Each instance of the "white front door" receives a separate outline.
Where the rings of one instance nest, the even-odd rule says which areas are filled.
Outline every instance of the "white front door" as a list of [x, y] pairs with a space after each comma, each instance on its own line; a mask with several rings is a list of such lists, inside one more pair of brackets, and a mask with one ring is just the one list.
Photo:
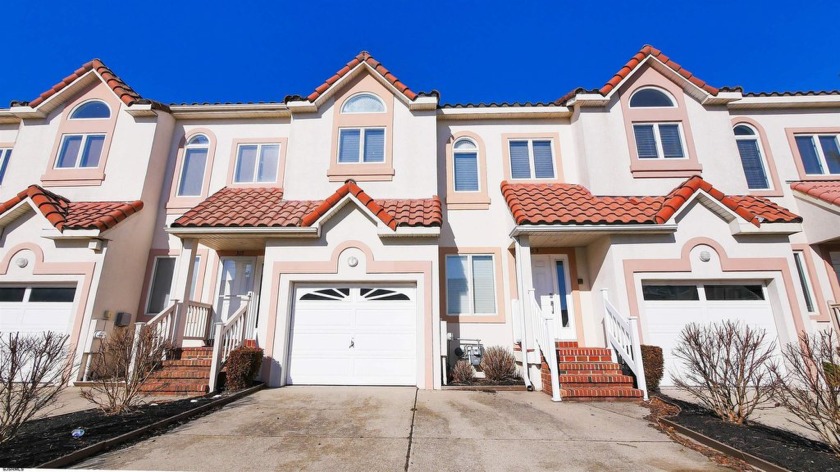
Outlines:
[[574, 318], [568, 262], [567, 258], [561, 256], [541, 255], [532, 255], [532, 274], [536, 299], [544, 310], [548, 310], [555, 321], [557, 339], [564, 340], [577, 340], [577, 335], [574, 323]]
[[257, 257], [221, 257], [220, 262], [220, 275], [218, 285], [218, 294], [214, 318], [214, 322], [220, 321], [225, 322], [246, 302], [249, 292], [253, 292], [259, 275], [257, 271]]
[[288, 376], [288, 384], [355, 385], [417, 385], [417, 343], [416, 334], [417, 316], [416, 288], [412, 286], [386, 285], [361, 285], [337, 284], [329, 287], [298, 287], [295, 291], [294, 305], [292, 311]]

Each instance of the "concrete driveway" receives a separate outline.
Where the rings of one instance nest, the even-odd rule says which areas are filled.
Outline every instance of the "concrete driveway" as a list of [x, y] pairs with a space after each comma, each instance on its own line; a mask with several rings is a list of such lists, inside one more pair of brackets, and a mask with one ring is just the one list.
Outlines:
[[225, 407], [221, 410], [180, 427], [168, 433], [91, 459], [76, 468], [151, 470], [332, 470], [396, 471], [565, 470], [634, 470], [703, 471], [723, 470], [702, 455], [673, 442], [642, 419], [648, 411], [633, 403], [553, 403], [543, 393], [503, 392], [419, 391], [413, 388], [361, 387], [291, 387], [261, 391]]

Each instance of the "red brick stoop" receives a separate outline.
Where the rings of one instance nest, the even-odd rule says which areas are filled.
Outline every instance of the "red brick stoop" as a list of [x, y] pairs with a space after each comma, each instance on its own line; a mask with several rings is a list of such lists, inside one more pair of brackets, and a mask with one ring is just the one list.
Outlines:
[[200, 395], [208, 393], [208, 385], [213, 347], [188, 347], [175, 350], [173, 357], [164, 361], [161, 368], [153, 372], [140, 389], [144, 393], [163, 396], [168, 395]]
[[[643, 392], [635, 388], [633, 376], [623, 375], [621, 367], [618, 363], [612, 362], [611, 350], [607, 348], [596, 348], [578, 347], [577, 342], [556, 342], [556, 349], [558, 360], [560, 387], [561, 397], [565, 400], [612, 401], [621, 400], [637, 400], [643, 398]], [[551, 376], [547, 362], [543, 358], [541, 366], [541, 378], [544, 392], [552, 396]]]

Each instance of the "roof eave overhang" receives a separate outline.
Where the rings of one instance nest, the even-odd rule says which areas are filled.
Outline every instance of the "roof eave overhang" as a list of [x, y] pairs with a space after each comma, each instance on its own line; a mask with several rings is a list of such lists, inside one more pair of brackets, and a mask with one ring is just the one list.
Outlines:
[[794, 197], [808, 203], [826, 210], [836, 213], [840, 212], [840, 206], [834, 204], [800, 191], [796, 190], [793, 193]]
[[289, 117], [291, 113], [290, 107], [283, 103], [271, 103], [267, 104], [207, 104], [185, 105], [170, 105], [170, 111], [173, 117], [181, 119], [210, 119], [221, 118], [225, 119], [250, 118], [280, 118]]
[[535, 106], [533, 107], [486, 107], [464, 108], [443, 108], [438, 110], [437, 114], [441, 120], [483, 120], [516, 119], [555, 118], [568, 118], [572, 116], [572, 112], [570, 108], [565, 106], [545, 106], [543, 107]]
[[210, 236], [226, 235], [242, 237], [256, 237], [260, 238], [273, 237], [318, 237], [320, 234], [320, 227], [174, 227], [168, 226], [164, 229], [167, 233], [184, 238], [199, 238], [203, 235]]
[[377, 233], [379, 237], [397, 238], [436, 238], [440, 236], [440, 227], [398, 227], [393, 231], [386, 227], [387, 230], [381, 230]]
[[21, 119], [16, 113], [11, 111], [11, 109], [0, 109], [0, 124], [15, 124], [20, 123]]
[[[74, 80], [46, 99], [36, 107], [24, 106], [26, 107], [13, 107], [12, 111], [20, 109], [18, 112], [22, 119], [33, 118], [43, 118], [66, 101], [65, 97], [72, 96], [77, 93], [82, 91], [87, 86], [98, 81], [105, 82], [95, 69], [91, 69]], [[112, 93], [116, 96], [112, 89]]]
[[840, 108], [840, 95], [820, 95], [816, 96], [790, 96], [768, 97], [744, 97], [727, 105], [731, 109], [780, 109], [803, 108]]
[[54, 228], [46, 228], [41, 231], [41, 236], [46, 239], [57, 240], [83, 240], [99, 238], [103, 232], [97, 229], [66, 229], [62, 232]]
[[803, 231], [802, 223], [761, 223], [759, 227], [740, 218], [729, 223], [732, 234], [736, 236], [763, 235], [781, 235], [788, 236]]
[[592, 233], [615, 234], [668, 234], [677, 231], [677, 224], [593, 224], [571, 225], [536, 225], [525, 224], [515, 226], [509, 236], [514, 237], [522, 235], [530, 235], [552, 233]]

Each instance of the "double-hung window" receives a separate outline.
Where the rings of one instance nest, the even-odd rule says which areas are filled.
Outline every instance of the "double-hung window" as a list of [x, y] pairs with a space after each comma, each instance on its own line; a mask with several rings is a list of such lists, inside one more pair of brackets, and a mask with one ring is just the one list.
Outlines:
[[277, 178], [280, 144], [242, 144], [238, 146], [234, 175], [234, 183], [258, 183], [275, 182]]
[[184, 151], [180, 177], [178, 181], [177, 196], [185, 196], [192, 197], [201, 196], [204, 182], [205, 170], [208, 158], [210, 144], [210, 140], [203, 134], [199, 134], [192, 137], [187, 141]]
[[685, 158], [684, 148], [681, 135], [680, 123], [634, 123], [633, 129], [636, 142], [636, 146], [639, 159], [660, 159]]
[[339, 130], [339, 152], [338, 161], [340, 164], [347, 163], [381, 163], [385, 162], [385, 128], [380, 128], [343, 128]]
[[454, 188], [455, 192], [475, 192], [479, 191], [478, 150], [476, 144], [470, 139], [463, 138], [456, 141], [453, 148]]
[[509, 150], [511, 177], [513, 179], [555, 179], [555, 174], [552, 140], [533, 139], [515, 139], [508, 142]]
[[58, 157], [56, 161], [55, 167], [59, 169], [70, 168], [96, 168], [99, 164], [105, 139], [105, 134], [68, 134], [63, 136]]
[[0, 148], [0, 184], [2, 184], [8, 165], [9, 161], [11, 157], [12, 149], [8, 148]]
[[795, 134], [795, 140], [805, 173], [809, 175], [825, 175], [840, 174], [840, 146], [838, 146], [838, 134]]
[[453, 315], [488, 314], [493, 314], [497, 313], [495, 288], [494, 258], [493, 254], [446, 255], [446, 298], [447, 314]]
[[736, 125], [734, 131], [737, 145], [742, 165], [749, 189], [769, 189], [769, 183], [762, 153], [757, 134], [755, 130], [749, 126], [745, 125]]

